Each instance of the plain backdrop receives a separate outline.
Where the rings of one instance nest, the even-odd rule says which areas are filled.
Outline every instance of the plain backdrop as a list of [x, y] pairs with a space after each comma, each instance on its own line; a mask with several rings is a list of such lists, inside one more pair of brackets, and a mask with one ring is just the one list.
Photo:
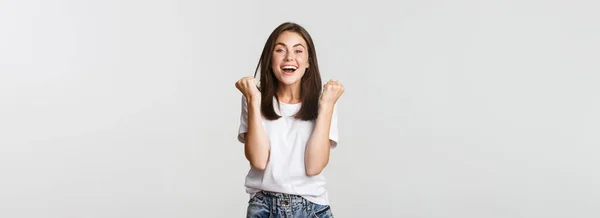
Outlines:
[[0, 0], [0, 218], [159, 218], [244, 217], [248, 200], [243, 184], [249, 167], [236, 136], [239, 123], [241, 94], [234, 87], [235, 80], [253, 74], [266, 38], [277, 25], [290, 20], [304, 26], [314, 38], [323, 80], [338, 79], [347, 89], [339, 101], [340, 140], [324, 173], [335, 217], [470, 218], [600, 218], [600, 31], [599, 3], [595, 1], [496, 0], [490, 1], [463, 0], [453, 1], [416, 0], [396, 1], [270, 1], [114, 0]]

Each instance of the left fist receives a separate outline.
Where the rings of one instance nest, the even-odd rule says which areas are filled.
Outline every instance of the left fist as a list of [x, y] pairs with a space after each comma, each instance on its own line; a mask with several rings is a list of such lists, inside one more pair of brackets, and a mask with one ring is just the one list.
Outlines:
[[344, 91], [344, 87], [339, 81], [335, 80], [330, 80], [324, 85], [323, 90], [323, 92], [321, 96], [320, 101], [322, 104], [325, 104], [333, 106], [339, 98], [343, 93]]

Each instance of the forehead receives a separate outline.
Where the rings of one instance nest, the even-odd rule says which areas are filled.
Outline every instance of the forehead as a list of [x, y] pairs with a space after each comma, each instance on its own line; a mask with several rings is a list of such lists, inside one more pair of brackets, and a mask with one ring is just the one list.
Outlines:
[[278, 37], [276, 41], [276, 44], [282, 43], [289, 47], [291, 47], [297, 44], [301, 44], [305, 46], [306, 46], [306, 42], [300, 34], [295, 32], [287, 31], [283, 31]]

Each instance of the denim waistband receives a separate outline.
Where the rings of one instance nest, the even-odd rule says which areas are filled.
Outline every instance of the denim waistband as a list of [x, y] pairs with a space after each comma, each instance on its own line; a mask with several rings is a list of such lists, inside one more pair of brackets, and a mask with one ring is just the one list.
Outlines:
[[301, 196], [297, 195], [283, 193], [267, 191], [262, 190], [257, 193], [257, 194], [261, 194], [265, 196], [270, 198], [275, 205], [280, 206], [284, 206], [288, 205], [294, 207], [299, 207], [304, 208], [310, 205], [310, 202]]
[[274, 192], [262, 190], [259, 192], [267, 196], [278, 198], [298, 198], [298, 199], [302, 198], [301, 196], [297, 195], [290, 194], [277, 192]]

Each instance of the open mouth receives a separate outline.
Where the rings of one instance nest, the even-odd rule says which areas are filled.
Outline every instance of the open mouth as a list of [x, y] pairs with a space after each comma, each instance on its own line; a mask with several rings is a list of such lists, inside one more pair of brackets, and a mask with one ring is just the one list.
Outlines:
[[284, 73], [289, 74], [293, 74], [297, 68], [296, 66], [285, 66], [281, 68]]

